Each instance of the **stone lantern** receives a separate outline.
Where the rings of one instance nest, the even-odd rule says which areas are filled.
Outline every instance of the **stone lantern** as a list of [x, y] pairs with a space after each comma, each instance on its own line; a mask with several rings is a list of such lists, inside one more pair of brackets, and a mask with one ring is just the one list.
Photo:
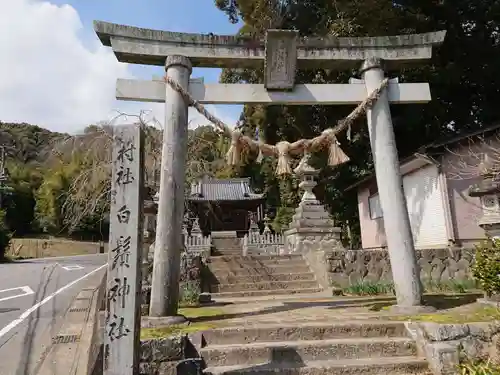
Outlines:
[[256, 220], [256, 216], [255, 213], [251, 212], [248, 212], [248, 216], [250, 221], [249, 230], [249, 232], [254, 233], [259, 233], [259, 227]]
[[155, 233], [156, 227], [156, 221], [158, 206], [158, 198], [156, 193], [153, 197], [148, 193], [147, 198], [144, 202], [144, 228], [143, 226], [144, 234], [144, 242], [150, 245], [154, 242]]
[[483, 211], [483, 214], [477, 224], [484, 229], [487, 235], [493, 238], [500, 238], [500, 181], [498, 173], [495, 170], [490, 158], [486, 154], [480, 166], [480, 173], [482, 180], [477, 184], [470, 187], [468, 196], [480, 198]]
[[312, 189], [317, 185], [315, 179], [320, 172], [309, 164], [310, 155], [305, 155], [300, 162], [294, 172], [301, 180], [299, 187], [304, 190], [302, 198], [297, 208], [290, 224], [290, 229], [284, 232], [285, 240], [285, 253], [299, 253], [304, 256], [315, 273], [321, 286], [326, 289], [330, 286], [327, 270], [327, 259], [329, 254], [335, 250], [342, 248], [340, 237], [341, 230], [335, 226], [324, 206], [317, 199]]
[[148, 187], [146, 188], [144, 204], [144, 219], [143, 232], [144, 234], [142, 260], [142, 291], [143, 299], [142, 304], [145, 305], [149, 304], [149, 293], [151, 285], [151, 276], [154, 254], [154, 247], [156, 224], [156, 220], [158, 208], [158, 194], [152, 195], [153, 189]]
[[271, 233], [271, 221], [268, 215], [266, 214], [264, 218], [264, 228], [263, 233]]

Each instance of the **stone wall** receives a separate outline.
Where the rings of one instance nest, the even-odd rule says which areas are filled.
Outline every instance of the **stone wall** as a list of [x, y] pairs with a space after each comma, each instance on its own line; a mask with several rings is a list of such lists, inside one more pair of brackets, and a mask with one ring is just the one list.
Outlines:
[[[203, 257], [199, 254], [195, 253], [183, 252], [181, 256], [180, 284], [181, 298], [184, 291], [188, 289], [189, 293], [200, 294], [202, 291], [203, 286], [202, 281], [204, 265]], [[151, 289], [153, 262], [152, 252], [149, 252], [147, 267], [144, 268], [146, 274], [142, 278], [142, 293], [143, 299], [142, 304], [145, 305], [149, 304]]]
[[[363, 282], [392, 282], [392, 274], [391, 267], [387, 250], [338, 250], [329, 253], [327, 256], [327, 262], [329, 278], [332, 285], [339, 287], [345, 287], [351, 284]], [[470, 268], [473, 261], [473, 252], [469, 249], [427, 249], [425, 250], [416, 250], [417, 261], [421, 269], [421, 279], [424, 284], [429, 283], [442, 283], [451, 280], [463, 281], [472, 279]]]
[[198, 352], [198, 347], [196, 344], [197, 339], [193, 340], [193, 338], [186, 335], [179, 335], [166, 338], [141, 340], [140, 355], [140, 366], [139, 375], [175, 375], [179, 374], [188, 375], [197, 375], [201, 373], [201, 363], [194, 358], [199, 357]]
[[203, 265], [202, 256], [198, 254], [194, 254], [187, 252], [181, 254], [180, 293], [181, 301], [183, 298], [183, 293], [192, 293], [198, 296], [202, 293], [202, 275]]
[[416, 323], [408, 322], [406, 325], [409, 334], [416, 340], [419, 350], [419, 354], [425, 356], [434, 375], [443, 375], [458, 374], [457, 368], [461, 360], [489, 359], [494, 363], [500, 363], [500, 322], [483, 322], [463, 324], [440, 324], [428, 322]]

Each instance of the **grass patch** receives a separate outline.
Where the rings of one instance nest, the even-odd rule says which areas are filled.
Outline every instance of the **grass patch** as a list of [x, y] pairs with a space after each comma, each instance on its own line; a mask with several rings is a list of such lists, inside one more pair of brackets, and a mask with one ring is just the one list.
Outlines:
[[[350, 296], [365, 296], [388, 295], [395, 295], [395, 288], [393, 282], [375, 282], [363, 281], [351, 285], [342, 289], [342, 294]], [[450, 280], [449, 281], [436, 283], [437, 282], [424, 282], [424, 293], [450, 293], [461, 294], [477, 290], [477, 283], [473, 280], [466, 280], [462, 281]]]
[[163, 338], [171, 336], [181, 335], [193, 333], [207, 330], [212, 329], [218, 326], [215, 324], [201, 322], [199, 323], [192, 323], [188, 325], [174, 325], [166, 327], [152, 328], [145, 328], [141, 329], [141, 339], [148, 339]]
[[461, 375], [500, 375], [500, 366], [495, 365], [488, 360], [484, 361], [485, 360], [479, 360], [475, 361], [472, 361], [464, 363], [461, 363], [459, 367]]
[[221, 316], [225, 314], [223, 309], [216, 307], [188, 307], [179, 309], [179, 314], [180, 314], [191, 320], [195, 320], [201, 318], [206, 318], [201, 321], [190, 322], [189, 324], [172, 325], [166, 327], [146, 328], [141, 329], [141, 339], [146, 339], [161, 338], [198, 332], [216, 328], [220, 325], [215, 322], [211, 322], [209, 318]]
[[181, 305], [192, 307], [199, 306], [200, 287], [199, 283], [190, 281], [181, 283], [180, 292], [180, 299]]
[[391, 283], [373, 283], [364, 281], [359, 283], [353, 284], [343, 289], [344, 295], [367, 296], [384, 295], [394, 295], [394, 285]]
[[224, 310], [218, 307], [213, 307], [207, 306], [209, 307], [187, 307], [179, 309], [179, 314], [183, 315], [189, 319], [193, 319], [203, 317], [213, 317], [220, 316], [225, 314]]
[[408, 320], [422, 322], [431, 322], [443, 324], [459, 324], [477, 322], [487, 322], [489, 321], [500, 320], [500, 309], [492, 306], [476, 306], [472, 309], [466, 311], [458, 309], [455, 311], [450, 311], [441, 313], [425, 314], [410, 316], [391, 316], [386, 318], [393, 320], [404, 321]]
[[425, 292], [432, 293], [437, 293], [450, 292], [460, 294], [466, 293], [470, 291], [476, 290], [478, 289], [477, 284], [474, 280], [448, 280], [450, 281], [442, 282], [438, 283], [430, 281], [424, 283], [424, 288]]

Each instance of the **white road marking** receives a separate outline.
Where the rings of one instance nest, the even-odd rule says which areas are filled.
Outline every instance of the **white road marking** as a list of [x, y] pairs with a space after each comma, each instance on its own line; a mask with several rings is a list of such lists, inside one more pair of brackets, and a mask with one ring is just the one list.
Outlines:
[[19, 290], [23, 292], [23, 293], [10, 296], [2, 298], [0, 298], [0, 302], [12, 299], [29, 295], [34, 294], [34, 291], [28, 286], [24, 286], [20, 287], [12, 288], [0, 290], [0, 293], [8, 292], [16, 290]]
[[70, 265], [68, 266], [60, 266], [64, 269], [68, 271], [77, 270], [79, 270], [85, 268], [79, 265]]
[[79, 278], [73, 281], [59, 289], [45, 298], [41, 301], [37, 303], [23, 313], [16, 319], [11, 322], [6, 326], [0, 330], [0, 338], [7, 334], [11, 330], [21, 323], [34, 312], [39, 308], [51, 300], [57, 295], [68, 289], [74, 285], [102, 269], [108, 265], [106, 264], [99, 267]]

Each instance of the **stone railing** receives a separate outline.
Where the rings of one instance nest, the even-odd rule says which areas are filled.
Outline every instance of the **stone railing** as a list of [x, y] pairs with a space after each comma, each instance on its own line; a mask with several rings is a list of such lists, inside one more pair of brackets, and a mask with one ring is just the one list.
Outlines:
[[250, 232], [243, 238], [243, 255], [280, 255], [284, 254], [284, 238], [282, 234], [276, 233], [266, 232], [262, 234], [255, 232]]
[[212, 240], [211, 236], [204, 236], [200, 235], [192, 236], [186, 235], [188, 236], [184, 236], [184, 245], [187, 252], [191, 253], [195, 253], [200, 255], [204, 258], [209, 257], [212, 244]]

